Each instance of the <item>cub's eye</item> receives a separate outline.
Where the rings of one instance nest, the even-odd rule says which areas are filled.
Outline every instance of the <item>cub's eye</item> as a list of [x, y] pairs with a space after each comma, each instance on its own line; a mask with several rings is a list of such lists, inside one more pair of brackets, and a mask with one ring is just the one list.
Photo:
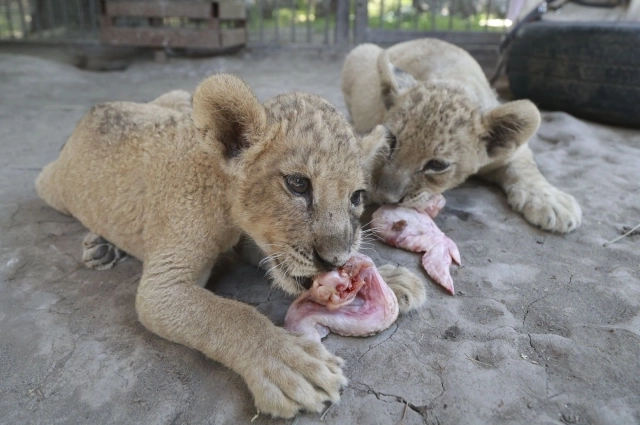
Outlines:
[[311, 185], [309, 178], [293, 175], [291, 176], [286, 176], [285, 180], [288, 187], [294, 194], [299, 195], [303, 195], [309, 192]]
[[423, 169], [423, 171], [427, 172], [428, 171], [433, 171], [437, 172], [446, 170], [449, 166], [449, 164], [444, 161], [435, 159], [433, 159], [428, 161], [425, 165]]
[[362, 201], [362, 196], [364, 192], [364, 190], [358, 190], [351, 195], [350, 201], [353, 206], [359, 206]]

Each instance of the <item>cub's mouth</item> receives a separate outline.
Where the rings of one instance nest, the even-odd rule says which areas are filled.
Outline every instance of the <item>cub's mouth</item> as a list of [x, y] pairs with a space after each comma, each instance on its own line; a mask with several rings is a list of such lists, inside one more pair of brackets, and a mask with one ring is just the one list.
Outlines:
[[301, 288], [305, 290], [309, 290], [311, 287], [313, 283], [313, 277], [294, 277], [297, 283]]
[[319, 272], [314, 265], [301, 264], [292, 257], [287, 256], [286, 258], [268, 258], [263, 261], [264, 269], [271, 278], [273, 283], [285, 291], [291, 294], [297, 295], [310, 289], [313, 283], [313, 279]]

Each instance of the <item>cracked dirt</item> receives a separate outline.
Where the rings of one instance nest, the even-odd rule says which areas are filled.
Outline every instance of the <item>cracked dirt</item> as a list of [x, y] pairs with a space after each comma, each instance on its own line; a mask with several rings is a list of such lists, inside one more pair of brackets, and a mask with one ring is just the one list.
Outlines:
[[[464, 266], [452, 268], [458, 295], [451, 297], [427, 279], [428, 305], [372, 338], [327, 337], [325, 345], [346, 360], [345, 373], [350, 381], [339, 404], [331, 407], [322, 420], [328, 424], [640, 424], [640, 235], [632, 235], [606, 248], [601, 245], [640, 222], [640, 132], [589, 124], [562, 113], [545, 113], [539, 136], [530, 141], [542, 171], [552, 183], [575, 196], [584, 210], [583, 226], [566, 237], [535, 230], [509, 208], [499, 189], [474, 180], [447, 194], [447, 206], [435, 222], [459, 245]], [[81, 244], [86, 231], [77, 222], [50, 209], [35, 195], [34, 180], [42, 166], [54, 159], [79, 118], [94, 103], [112, 100], [147, 101], [175, 87], [190, 90], [212, 71], [231, 71], [244, 76], [262, 100], [290, 90], [306, 90], [323, 96], [345, 111], [339, 88], [341, 60], [330, 55], [278, 54], [266, 58], [247, 55], [193, 60], [175, 59], [164, 65], [140, 61], [124, 72], [103, 74], [81, 71], [63, 63], [27, 56], [0, 54], [0, 143], [0, 377], [0, 423], [66, 424], [70, 423], [247, 424], [256, 413], [244, 382], [234, 373], [198, 353], [150, 334], [137, 322], [133, 302], [142, 264], [132, 258], [105, 272], [86, 270], [81, 263]], [[291, 299], [270, 287], [261, 271], [230, 258], [219, 264], [207, 288], [254, 305], [280, 325]], [[376, 244], [367, 252], [378, 264], [400, 263], [420, 273], [420, 256]], [[318, 414], [300, 414], [297, 425], [321, 422]], [[292, 424], [259, 416], [253, 424]]]

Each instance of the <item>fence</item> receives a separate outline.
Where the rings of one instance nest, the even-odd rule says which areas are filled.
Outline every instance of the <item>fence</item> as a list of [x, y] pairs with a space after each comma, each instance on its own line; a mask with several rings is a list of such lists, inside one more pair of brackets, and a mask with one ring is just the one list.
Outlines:
[[[280, 45], [342, 47], [365, 41], [387, 44], [422, 36], [434, 36], [447, 39], [464, 47], [486, 45], [495, 49], [500, 36], [511, 24], [505, 19], [508, 0], [265, 0], [247, 0], [245, 4], [248, 12], [248, 43], [255, 47]], [[100, 14], [106, 0], [0, 0], [0, 41], [13, 41], [78, 42], [97, 41], [99, 37]], [[187, 19], [179, 19], [163, 23], [180, 27], [196, 25]], [[163, 1], [166, 3], [175, 2], [180, 0]]]
[[0, 41], [43, 41], [47, 42], [66, 41], [74, 41], [98, 39], [100, 2], [96, 0], [0, 0]]

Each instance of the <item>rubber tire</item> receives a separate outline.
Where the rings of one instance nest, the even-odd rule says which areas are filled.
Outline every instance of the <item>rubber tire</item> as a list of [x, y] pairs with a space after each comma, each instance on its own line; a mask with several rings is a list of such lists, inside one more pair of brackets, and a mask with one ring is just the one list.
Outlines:
[[523, 26], [516, 35], [508, 55], [507, 72], [511, 90], [516, 98], [530, 99], [542, 109], [564, 111], [579, 117], [610, 124], [640, 128], [640, 26], [631, 24], [604, 22], [560, 22], [542, 21]]

